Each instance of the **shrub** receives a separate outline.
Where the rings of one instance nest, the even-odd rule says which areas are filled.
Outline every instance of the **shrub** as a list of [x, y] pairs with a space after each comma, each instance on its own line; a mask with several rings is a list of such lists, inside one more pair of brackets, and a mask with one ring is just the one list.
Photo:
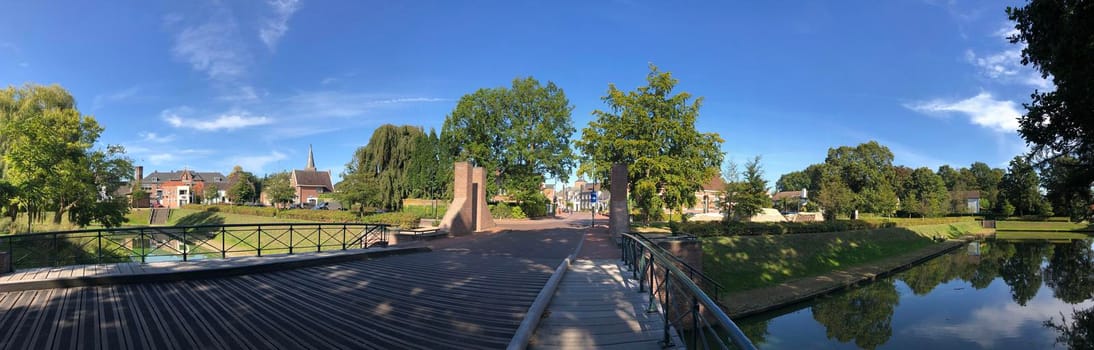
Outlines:
[[500, 202], [489, 206], [492, 217], [496, 219], [506, 219], [511, 217], [513, 210], [506, 202]]
[[525, 213], [521, 206], [513, 206], [511, 212], [510, 217], [514, 219], [527, 219], [528, 217]]
[[422, 217], [422, 216], [416, 213], [394, 212], [387, 213], [383, 213], [368, 215], [361, 218], [360, 222], [364, 223], [379, 224], [386, 224], [396, 226], [405, 229], [414, 228], [418, 226]]

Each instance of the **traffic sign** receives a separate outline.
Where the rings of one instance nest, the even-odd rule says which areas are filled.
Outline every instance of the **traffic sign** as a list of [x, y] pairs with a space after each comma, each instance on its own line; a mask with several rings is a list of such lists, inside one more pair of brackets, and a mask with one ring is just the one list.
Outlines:
[[590, 203], [597, 203], [597, 193], [596, 191], [592, 191], [590, 194]]

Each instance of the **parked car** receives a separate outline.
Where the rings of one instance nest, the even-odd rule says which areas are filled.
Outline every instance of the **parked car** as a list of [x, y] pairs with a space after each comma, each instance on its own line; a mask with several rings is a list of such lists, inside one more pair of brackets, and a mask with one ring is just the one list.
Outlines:
[[328, 202], [321, 202], [312, 208], [312, 210], [328, 210]]

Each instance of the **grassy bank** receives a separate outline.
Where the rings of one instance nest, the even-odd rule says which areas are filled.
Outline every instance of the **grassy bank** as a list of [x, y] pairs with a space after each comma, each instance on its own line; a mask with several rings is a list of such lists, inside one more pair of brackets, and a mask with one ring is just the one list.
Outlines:
[[1054, 221], [997, 221], [996, 225], [998, 231], [1065, 231], [1094, 231], [1094, 226], [1086, 223], [1077, 223]]
[[981, 230], [976, 222], [960, 222], [951, 224], [942, 224], [840, 232], [779, 235], [711, 237], [703, 238], [703, 272], [726, 287], [729, 293], [770, 286], [792, 279], [817, 275], [870, 262], [897, 255], [912, 252], [933, 244], [935, 237], [951, 238]]

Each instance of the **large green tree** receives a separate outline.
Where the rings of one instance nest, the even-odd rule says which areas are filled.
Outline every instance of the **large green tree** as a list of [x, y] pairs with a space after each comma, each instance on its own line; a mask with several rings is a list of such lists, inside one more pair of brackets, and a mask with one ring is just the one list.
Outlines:
[[[374, 205], [389, 210], [399, 210], [402, 206], [402, 200], [408, 197], [411, 191], [408, 175], [416, 143], [424, 134], [420, 127], [406, 125], [400, 126], [385, 124], [376, 129], [366, 145], [357, 149], [351, 161], [347, 164], [340, 190], [344, 202], [352, 204]], [[373, 192], [372, 195], [356, 193], [361, 191]]]
[[251, 173], [243, 170], [238, 164], [228, 176], [229, 189], [227, 191], [228, 198], [234, 205], [241, 205], [247, 202], [255, 201], [259, 192], [258, 179]]
[[944, 180], [937, 174], [930, 169], [925, 167], [914, 169], [909, 178], [906, 187], [908, 192], [907, 196], [902, 202], [905, 207], [905, 210], [926, 217], [931, 217], [944, 215], [948, 210], [950, 196], [946, 188]]
[[1038, 162], [1067, 155], [1076, 160], [1079, 165], [1071, 176], [1088, 185], [1094, 184], [1094, 64], [1094, 5], [1091, 1], [1077, 0], [1034, 0], [1021, 7], [1007, 7], [1007, 14], [1015, 23], [1016, 34], [1009, 38], [1012, 43], [1025, 45], [1021, 52], [1022, 62], [1040, 71], [1042, 78], [1051, 78], [1056, 89], [1045, 91], [1033, 91], [1030, 102], [1024, 104], [1027, 113], [1019, 119], [1019, 132], [1031, 147], [1031, 155]]
[[575, 143], [583, 155], [580, 172], [593, 178], [608, 179], [608, 173], [612, 163], [627, 163], [630, 183], [629, 192], [636, 206], [647, 220], [660, 218], [663, 208], [677, 208], [694, 205], [696, 200], [693, 194], [706, 181], [716, 176], [723, 157], [720, 147], [722, 139], [717, 133], [700, 133], [695, 126], [702, 100], [686, 92], [673, 93], [678, 81], [668, 72], [661, 72], [651, 63], [646, 85], [631, 91], [621, 91], [613, 84], [609, 85], [607, 95], [601, 99], [609, 106], [608, 110], [594, 110], [594, 118], [582, 132], [582, 138]]
[[798, 171], [793, 171], [782, 175], [776, 182], [776, 191], [799, 191], [803, 189], [811, 189], [813, 185], [809, 174], [803, 170]]
[[434, 130], [430, 130], [428, 135], [423, 134], [417, 137], [409, 165], [408, 174], [408, 179], [411, 197], [434, 199], [451, 197], [451, 185], [453, 181], [453, 161], [448, 151], [448, 147], [444, 145]]
[[848, 207], [852, 210], [862, 210], [875, 213], [884, 214], [891, 211], [895, 205], [894, 197], [895, 191], [892, 186], [893, 172], [893, 154], [888, 148], [874, 141], [870, 141], [853, 147], [845, 146], [829, 149], [825, 164], [838, 174], [839, 178], [851, 193], [851, 202], [842, 204]]
[[287, 172], [279, 172], [268, 176], [263, 182], [263, 188], [266, 195], [267, 199], [277, 207], [292, 203], [296, 195], [295, 190], [291, 185], [291, 175]]
[[1046, 191], [1045, 197], [1051, 204], [1056, 215], [1066, 215], [1072, 219], [1079, 220], [1091, 216], [1089, 204], [1094, 202], [1094, 189], [1075, 174], [1083, 171], [1082, 166], [1079, 161], [1069, 156], [1063, 156], [1044, 163], [1041, 174], [1041, 182]]
[[[729, 174], [730, 178], [723, 195], [723, 205], [726, 212], [725, 219], [746, 220], [762, 211], [762, 209], [771, 205], [771, 201], [768, 192], [767, 182], [763, 177], [763, 171], [760, 163], [761, 157], [757, 156], [746, 162], [744, 172], [739, 176], [733, 173]], [[734, 171], [735, 165], [730, 165], [730, 169]]]
[[455, 161], [469, 161], [474, 165], [484, 167], [489, 180], [486, 188], [490, 194], [505, 193], [518, 200], [531, 199], [539, 190], [546, 177], [558, 178], [565, 183], [576, 161], [570, 146], [570, 137], [575, 131], [571, 119], [572, 106], [561, 88], [549, 81], [544, 85], [532, 77], [514, 79], [510, 88], [500, 87], [480, 90], [460, 98], [455, 109], [447, 116], [442, 129], [441, 138]]
[[1044, 199], [1040, 192], [1040, 179], [1031, 163], [1025, 157], [1017, 156], [1010, 162], [1009, 167], [1000, 184], [1001, 196], [1004, 202], [1013, 205], [1015, 209], [1015, 214], [1022, 215], [1051, 215], [1051, 207]]
[[[58, 224], [66, 214], [72, 222], [82, 227], [96, 220], [105, 226], [119, 226], [129, 208], [124, 199], [116, 199], [111, 196], [132, 174], [132, 162], [124, 156], [124, 147], [108, 146], [104, 149], [94, 148], [103, 129], [92, 116], [82, 114], [76, 108], [74, 98], [60, 86], [28, 85], [22, 88], [10, 87], [0, 91], [0, 150], [4, 154], [0, 174], [14, 189], [10, 200], [33, 217], [44, 211], [53, 211], [53, 223]], [[8, 213], [15, 216], [14, 209]]]

